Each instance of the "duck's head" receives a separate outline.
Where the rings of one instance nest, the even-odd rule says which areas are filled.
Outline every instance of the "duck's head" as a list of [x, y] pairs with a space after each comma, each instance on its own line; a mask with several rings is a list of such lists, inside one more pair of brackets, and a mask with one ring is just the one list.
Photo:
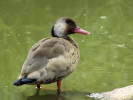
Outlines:
[[82, 29], [76, 25], [75, 21], [70, 18], [66, 17], [62, 17], [58, 19], [52, 29], [52, 36], [55, 37], [64, 37], [64, 38], [68, 36], [66, 35], [77, 33], [87, 35], [91, 35], [90, 32], [88, 32]]

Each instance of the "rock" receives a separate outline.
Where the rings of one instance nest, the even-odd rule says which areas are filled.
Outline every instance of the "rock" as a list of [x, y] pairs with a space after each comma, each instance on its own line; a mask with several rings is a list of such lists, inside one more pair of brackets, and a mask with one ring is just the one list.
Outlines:
[[118, 88], [111, 91], [99, 93], [92, 93], [89, 95], [86, 96], [91, 97], [92, 97], [96, 99], [105, 100], [133, 100], [133, 85], [129, 85], [131, 86], [127, 86], [122, 88]]

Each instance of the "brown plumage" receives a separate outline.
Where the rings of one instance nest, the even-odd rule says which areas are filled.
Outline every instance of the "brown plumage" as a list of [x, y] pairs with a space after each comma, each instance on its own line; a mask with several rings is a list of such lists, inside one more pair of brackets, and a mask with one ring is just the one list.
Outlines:
[[[51, 83], [62, 80], [64, 78], [73, 72], [76, 67], [76, 66], [78, 63], [80, 55], [78, 46], [75, 41], [71, 39], [68, 35], [74, 33], [78, 33], [90, 35], [90, 33], [86, 31], [79, 28], [76, 24], [71, 18], [63, 17], [59, 19], [58, 19], [52, 29], [52, 36], [54, 37], [49, 38], [45, 38], [40, 40], [40, 41], [33, 45], [24, 64], [23, 65], [20, 75], [17, 81], [15, 81], [14, 85], [19, 86], [25, 84], [38, 84], [36, 85], [43, 84], [47, 84]], [[58, 90], [60, 90], [59, 82], [58, 82], [58, 86], [59, 86]]]

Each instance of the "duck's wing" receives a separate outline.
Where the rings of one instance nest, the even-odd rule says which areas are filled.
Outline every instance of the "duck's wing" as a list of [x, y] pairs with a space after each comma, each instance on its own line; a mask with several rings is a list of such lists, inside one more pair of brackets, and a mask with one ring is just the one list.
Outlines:
[[[31, 73], [38, 71], [41, 69], [43, 69], [45, 67], [46, 70], [51, 71], [61, 71], [66, 68], [69, 64], [70, 63], [70, 59], [69, 60], [66, 58], [70, 58], [69, 53], [70, 54], [72, 54], [74, 51], [74, 46], [68, 41], [64, 39], [58, 38], [47, 38], [40, 40], [40, 41], [33, 45], [28, 55], [27, 59], [24, 64], [22, 68], [21, 73], [19, 79], [24, 77]], [[37, 78], [37, 75], [36, 76]]]

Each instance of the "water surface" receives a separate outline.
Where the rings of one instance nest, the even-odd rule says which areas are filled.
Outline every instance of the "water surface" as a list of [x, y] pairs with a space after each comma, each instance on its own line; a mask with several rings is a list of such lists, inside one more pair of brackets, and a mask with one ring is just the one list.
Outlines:
[[[99, 1], [91, 0], [69, 0], [65, 1], [61, 0], [1, 0], [0, 7], [0, 90], [0, 100], [40, 100], [44, 99], [49, 100], [54, 100], [58, 99], [63, 100], [94, 100], [85, 96], [87, 94], [95, 92], [100, 92], [109, 91], [115, 88], [131, 85], [133, 82], [132, 76], [133, 66], [132, 68], [133, 62], [133, 19], [133, 1], [129, 0], [113, 0], [109, 1], [105, 0], [97, 0]], [[76, 70], [68, 77], [62, 81], [62, 88], [66, 92], [62, 92], [59, 97], [56, 92], [56, 83], [51, 84], [47, 85], [43, 85], [41, 90], [37, 95], [35, 86], [24, 85], [20, 87], [16, 87], [11, 84], [17, 79], [20, 72], [22, 66], [32, 45], [41, 39], [47, 37], [51, 36], [50, 32], [53, 25], [56, 19], [63, 16], [70, 17], [76, 21], [79, 26], [86, 30], [91, 32], [93, 35], [89, 36], [76, 34], [70, 36], [79, 44], [81, 56], [80, 61], [78, 65]]]

